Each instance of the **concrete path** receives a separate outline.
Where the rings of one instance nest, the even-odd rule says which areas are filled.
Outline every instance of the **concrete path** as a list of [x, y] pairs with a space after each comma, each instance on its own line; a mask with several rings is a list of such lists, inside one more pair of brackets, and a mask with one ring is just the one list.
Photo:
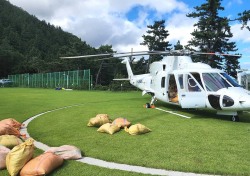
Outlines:
[[[159, 175], [178, 176], [211, 176], [213, 175], [197, 174], [193, 173], [189, 173], [174, 171], [170, 171], [162, 169], [157, 169], [144, 167], [140, 166], [136, 166], [124, 164], [115, 163], [113, 162], [109, 162], [102, 160], [89, 157], [83, 157], [82, 159], [76, 160], [76, 161], [91, 165], [112, 169], [135, 172], [139, 173], [155, 175]], [[48, 113], [60, 110], [77, 106], [81, 106], [83, 104], [76, 104], [78, 105], [74, 105], [60, 108], [41, 113], [32, 117], [28, 119], [24, 122], [22, 123], [26, 126], [25, 127], [21, 129], [21, 133], [24, 134], [26, 134], [27, 138], [30, 137], [31, 137], [28, 132], [27, 129], [29, 123], [36, 118]], [[34, 145], [38, 148], [44, 151], [46, 151], [49, 147], [49, 146], [38, 141], [35, 140]]]

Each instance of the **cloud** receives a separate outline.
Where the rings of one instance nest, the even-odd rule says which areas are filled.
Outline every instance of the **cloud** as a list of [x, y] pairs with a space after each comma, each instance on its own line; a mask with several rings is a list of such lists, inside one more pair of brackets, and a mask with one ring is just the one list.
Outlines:
[[[185, 15], [189, 10], [188, 6], [183, 2], [175, 0], [128, 0], [124, 1], [110, 0], [86, 0], [82, 1], [76, 0], [41, 0], [37, 1], [23, 0], [10, 0], [10, 2], [20, 7], [39, 18], [40, 20], [44, 20], [56, 26], [60, 26], [64, 30], [78, 36], [81, 39], [94, 47], [98, 47], [101, 45], [112, 45], [115, 49], [120, 51], [125, 49], [129, 50], [132, 46], [134, 50], [145, 49], [145, 46], [141, 46], [142, 39], [142, 35], [146, 33], [148, 23], [149, 24], [153, 24], [154, 20], [159, 20], [166, 19], [167, 30], [169, 30], [170, 36], [166, 39], [175, 42], [179, 40], [185, 45], [192, 31], [192, 26], [194, 21], [186, 18]], [[134, 8], [139, 6], [140, 7], [137, 13], [137, 18], [133, 19], [128, 19], [126, 15]]]
[[170, 40], [174, 46], [179, 39], [182, 45], [186, 45], [187, 43], [191, 38], [192, 37], [190, 33], [194, 31], [194, 26], [193, 26], [197, 21], [197, 19], [186, 17], [186, 13], [174, 13], [166, 22], [166, 28], [169, 32], [170, 35], [169, 35], [167, 39]]
[[234, 5], [242, 5], [243, 3], [243, 1], [241, 0], [229, 0], [228, 2], [227, 0], [225, 7], [228, 8], [233, 8]]
[[244, 43], [250, 43], [250, 32], [249, 30], [245, 28], [241, 29], [242, 25], [240, 24], [235, 24], [231, 26], [231, 30], [233, 34], [233, 36], [232, 40], [235, 41], [239, 42], [240, 41]]

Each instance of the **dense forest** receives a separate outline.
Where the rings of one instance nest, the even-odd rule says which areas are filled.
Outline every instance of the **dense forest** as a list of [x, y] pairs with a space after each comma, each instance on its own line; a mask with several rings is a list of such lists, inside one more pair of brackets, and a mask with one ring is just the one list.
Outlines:
[[[114, 76], [109, 75], [126, 73], [124, 69], [120, 69], [119, 61], [105, 61], [105, 64], [101, 61], [96, 62], [91, 59], [84, 59], [66, 60], [60, 59], [60, 56], [80, 55], [93, 54], [107, 52], [113, 52], [112, 46], [102, 46], [97, 49], [92, 47], [74, 35], [64, 31], [60, 28], [40, 20], [18, 7], [14, 6], [7, 1], [1, 0], [0, 3], [0, 78], [4, 78], [11, 74], [32, 73], [40, 73], [61, 71], [74, 70], [91, 69], [92, 74], [100, 72], [101, 69], [103, 74], [93, 75], [93, 82], [99, 84], [105, 84], [110, 83]], [[117, 67], [113, 67], [115, 63]]]

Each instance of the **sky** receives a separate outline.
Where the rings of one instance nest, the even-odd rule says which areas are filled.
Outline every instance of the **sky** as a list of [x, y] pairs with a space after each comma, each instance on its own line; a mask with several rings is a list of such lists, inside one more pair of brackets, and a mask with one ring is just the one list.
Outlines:
[[[148, 48], [139, 44], [143, 41], [142, 35], [148, 30], [147, 25], [153, 25], [155, 20], [165, 20], [166, 31], [167, 29], [169, 34], [167, 39], [173, 47], [176, 43], [179, 40], [182, 45], [186, 45], [188, 41], [192, 38], [191, 33], [194, 29], [193, 25], [197, 22], [198, 19], [190, 18], [186, 17], [186, 14], [194, 11], [194, 6], [199, 6], [207, 1], [203, 0], [119, 0], [40, 0], [36, 1], [26, 0], [9, 0], [10, 3], [21, 8], [41, 20], [43, 20], [55, 26], [60, 26], [63, 30], [71, 33], [77, 36], [91, 46], [97, 48], [103, 45], [112, 45], [114, 50], [120, 52], [130, 52], [132, 47], [134, 51], [144, 51]], [[238, 50], [237, 52], [243, 55], [240, 61], [241, 68], [246, 69], [250, 69], [250, 32], [246, 29], [241, 29], [241, 25], [237, 22], [230, 22], [231, 30], [234, 35], [230, 41], [236, 42]], [[250, 9], [250, 5], [249, 0], [222, 0], [222, 6], [226, 9], [220, 12], [220, 17], [229, 17], [231, 20], [237, 18], [239, 13]]]

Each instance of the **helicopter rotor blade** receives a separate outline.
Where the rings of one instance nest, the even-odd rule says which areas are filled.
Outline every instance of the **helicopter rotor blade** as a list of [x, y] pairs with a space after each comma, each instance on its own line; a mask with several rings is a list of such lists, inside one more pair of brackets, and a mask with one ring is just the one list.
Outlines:
[[211, 52], [210, 53], [200, 52], [195, 52], [193, 53], [200, 55], [198, 54], [203, 55], [210, 55], [223, 56], [228, 56], [237, 57], [241, 57], [242, 55], [227, 54], [225, 53], [213, 52], [215, 53]]
[[[148, 51], [134, 51], [132, 52], [123, 52], [115, 53], [117, 52], [109, 53], [97, 54], [91, 55], [87, 55], [75, 56], [59, 57], [62, 59], [69, 59], [82, 58], [97, 57], [106, 56], [119, 55], [123, 55], [124, 57], [133, 55], [137, 54], [138, 55], [148, 55], [144, 53], [150, 52]], [[120, 56], [115, 56], [118, 57], [122, 57]]]
[[69, 59], [82, 58], [95, 57], [106, 56], [110, 56], [113, 54], [108, 53], [106, 54], [102, 54], [88, 55], [76, 56], [62, 57], [59, 58], [63, 59]]
[[192, 51], [188, 50], [171, 50], [167, 51], [136, 51], [130, 52], [108, 53], [89, 55], [76, 56], [60, 57], [62, 59], [70, 59], [83, 58], [98, 57], [107, 56], [111, 56], [107, 58], [97, 59], [98, 60], [105, 60], [113, 58], [119, 58], [136, 56], [151, 55], [167, 55], [171, 54], [186, 55], [210, 55], [223, 56], [242, 57], [242, 55], [238, 55], [228, 54], [216, 52], [208, 52], [210, 53]]

